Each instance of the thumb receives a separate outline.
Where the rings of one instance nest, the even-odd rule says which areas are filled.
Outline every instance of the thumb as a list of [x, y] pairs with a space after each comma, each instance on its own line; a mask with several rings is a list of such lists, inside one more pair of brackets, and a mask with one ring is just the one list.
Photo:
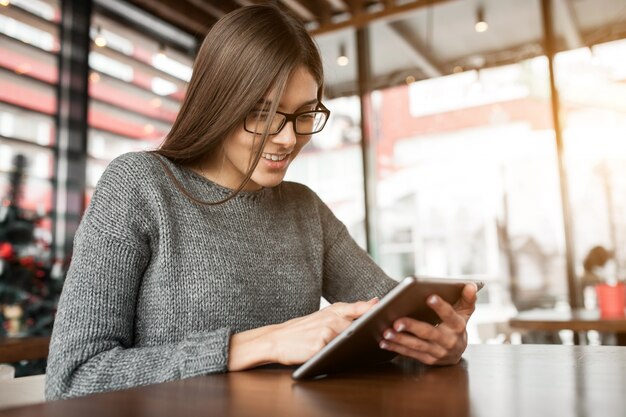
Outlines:
[[476, 304], [478, 287], [475, 283], [470, 283], [465, 285], [463, 289], [461, 298], [455, 303], [454, 308], [458, 313], [464, 313], [468, 315], [468, 318], [473, 312]]

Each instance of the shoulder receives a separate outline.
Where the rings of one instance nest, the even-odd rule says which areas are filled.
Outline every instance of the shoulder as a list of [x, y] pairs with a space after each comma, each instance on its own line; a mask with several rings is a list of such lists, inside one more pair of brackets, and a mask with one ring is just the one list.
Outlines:
[[130, 152], [121, 155], [112, 160], [106, 168], [97, 183], [96, 190], [100, 194], [127, 192], [133, 193], [148, 189], [162, 180], [162, 171], [156, 155], [146, 152]]
[[296, 204], [300, 209], [305, 211], [308, 215], [314, 215], [322, 220], [323, 223], [337, 221], [331, 210], [318, 194], [306, 185], [294, 182], [284, 181], [280, 184], [282, 188], [281, 192], [286, 195], [288, 199]]
[[307, 186], [303, 184], [295, 182], [287, 181], [283, 181], [281, 184], [281, 192], [286, 194], [291, 198], [301, 201], [302, 200], [308, 200], [317, 204], [322, 202], [321, 201], [320, 197], [311, 189]]
[[124, 180], [124, 183], [138, 181], [142, 180], [137, 174], [151, 174], [157, 172], [155, 169], [157, 166], [157, 156], [146, 152], [128, 152], [117, 157], [110, 162], [103, 174], [103, 178], [112, 176], [113, 177]]
[[99, 179], [86, 214], [88, 218], [99, 219], [113, 222], [123, 219], [127, 219], [142, 213], [149, 208], [149, 201], [155, 198], [153, 185], [158, 179], [158, 163], [153, 155], [145, 152], [130, 152], [119, 156], [111, 161]]

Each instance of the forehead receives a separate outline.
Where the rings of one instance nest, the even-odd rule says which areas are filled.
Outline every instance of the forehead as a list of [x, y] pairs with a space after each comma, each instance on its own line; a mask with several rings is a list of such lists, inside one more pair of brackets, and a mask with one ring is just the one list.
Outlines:
[[[279, 109], [289, 111], [293, 111], [305, 104], [313, 101], [317, 102], [317, 97], [318, 85], [310, 71], [304, 67], [297, 67], [290, 75], [284, 92], [280, 99]], [[265, 100], [269, 100], [272, 96], [272, 91], [265, 95]]]

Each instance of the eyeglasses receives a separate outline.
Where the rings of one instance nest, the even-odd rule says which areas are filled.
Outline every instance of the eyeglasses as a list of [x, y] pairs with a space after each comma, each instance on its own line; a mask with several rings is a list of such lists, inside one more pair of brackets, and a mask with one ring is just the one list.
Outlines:
[[295, 133], [299, 135], [310, 135], [320, 132], [324, 127], [331, 112], [321, 103], [318, 104], [319, 109], [300, 112], [291, 114], [278, 111], [271, 119], [268, 111], [261, 109], [257, 109], [250, 111], [244, 120], [244, 130], [250, 133], [262, 135], [267, 129], [268, 135], [274, 135], [279, 133], [288, 121], [293, 123]]

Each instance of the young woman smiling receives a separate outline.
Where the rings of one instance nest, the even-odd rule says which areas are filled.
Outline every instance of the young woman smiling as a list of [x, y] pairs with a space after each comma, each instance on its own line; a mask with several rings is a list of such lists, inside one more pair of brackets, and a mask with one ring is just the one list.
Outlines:
[[[157, 151], [125, 154], [112, 161], [99, 182], [75, 237], [74, 253], [61, 298], [51, 341], [46, 383], [46, 398], [57, 399], [212, 373], [242, 370], [268, 363], [299, 364], [307, 360], [396, 285], [351, 238], [346, 229], [314, 192], [303, 185], [282, 181], [289, 166], [312, 136], [323, 129], [330, 112], [322, 105], [323, 73], [318, 49], [300, 22], [273, 6], [250, 6], [233, 11], [216, 23], [206, 37], [197, 56], [187, 94], [170, 133]], [[466, 286], [462, 300], [453, 307], [435, 296], [429, 302], [444, 322], [436, 327], [404, 317], [384, 332], [382, 347], [430, 364], [457, 364], [466, 346], [466, 323], [474, 309], [476, 287]], [[334, 304], [319, 311], [321, 295]]]

